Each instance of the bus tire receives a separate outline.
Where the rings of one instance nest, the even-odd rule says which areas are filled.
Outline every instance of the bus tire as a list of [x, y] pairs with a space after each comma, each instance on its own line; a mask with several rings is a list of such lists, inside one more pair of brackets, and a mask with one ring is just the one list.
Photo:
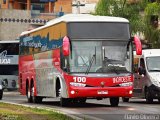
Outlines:
[[153, 103], [153, 99], [151, 93], [151, 92], [147, 87], [145, 91], [145, 96], [146, 102], [150, 104]]
[[61, 96], [60, 101], [60, 105], [61, 107], [65, 107], [69, 105], [70, 101], [69, 103], [69, 98], [62, 98]]
[[26, 94], [28, 103], [32, 103], [31, 90], [29, 86], [29, 82], [27, 80], [26, 85]]
[[31, 85], [31, 91], [30, 89], [31, 93], [30, 96], [31, 94], [31, 99], [33, 103], [42, 103], [42, 100], [43, 98], [39, 96], [34, 96], [35, 93], [34, 88], [34, 84], [32, 80]]
[[3, 90], [0, 90], [0, 100], [2, 100], [3, 94]]
[[111, 98], [110, 99], [110, 103], [112, 107], [117, 107], [119, 103], [119, 97], [113, 97]]
[[38, 96], [34, 96], [33, 98], [33, 102], [36, 103], [42, 103], [43, 98]]
[[82, 98], [80, 99], [79, 100], [80, 105], [81, 104], [85, 104], [86, 102], [86, 98]]
[[129, 102], [129, 98], [123, 97], [122, 96], [122, 101], [125, 102]]
[[27, 84], [26, 90], [26, 94], [28, 102], [28, 103], [32, 103], [31, 91], [28, 85]]

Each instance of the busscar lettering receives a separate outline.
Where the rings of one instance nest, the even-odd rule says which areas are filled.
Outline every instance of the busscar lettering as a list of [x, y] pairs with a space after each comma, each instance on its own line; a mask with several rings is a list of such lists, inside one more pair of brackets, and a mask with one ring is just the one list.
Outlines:
[[130, 82], [131, 80], [131, 76], [127, 76], [123, 77], [117, 77], [113, 78], [113, 83], [121, 83]]

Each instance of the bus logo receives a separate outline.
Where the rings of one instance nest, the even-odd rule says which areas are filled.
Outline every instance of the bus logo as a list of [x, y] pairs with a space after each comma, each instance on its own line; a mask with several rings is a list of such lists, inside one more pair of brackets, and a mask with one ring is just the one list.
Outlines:
[[124, 83], [132, 81], [131, 80], [131, 76], [126, 76], [122, 77], [117, 77], [113, 78], [113, 83]]

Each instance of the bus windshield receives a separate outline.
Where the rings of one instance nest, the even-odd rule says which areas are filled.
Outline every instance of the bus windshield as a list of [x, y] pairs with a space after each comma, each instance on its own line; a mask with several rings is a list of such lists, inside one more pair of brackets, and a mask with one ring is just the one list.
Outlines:
[[[81, 41], [75, 40], [77, 41], [72, 41], [72, 57], [71, 55], [69, 60], [70, 66], [70, 72], [79, 72], [86, 73], [87, 70], [90, 66], [88, 73], [96, 73], [94, 72], [106, 73], [121, 72], [129, 72], [127, 69], [127, 62], [129, 62], [127, 59], [127, 46], [128, 42], [126, 41], [105, 41], [101, 40], [95, 41]], [[93, 57], [94, 55], [94, 59]]]
[[146, 60], [148, 71], [154, 71], [152, 72], [157, 71], [159, 71], [160, 73], [160, 63], [159, 65], [160, 61], [160, 56], [155, 56], [157, 57], [153, 56], [155, 57], [147, 57]]

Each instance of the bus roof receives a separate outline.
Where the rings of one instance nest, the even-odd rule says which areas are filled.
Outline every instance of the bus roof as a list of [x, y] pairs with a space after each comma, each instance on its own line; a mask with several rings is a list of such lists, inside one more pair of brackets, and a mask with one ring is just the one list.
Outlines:
[[69, 14], [65, 15], [59, 18], [51, 20], [52, 21], [47, 22], [47, 25], [52, 25], [58, 23], [62, 21], [67, 22], [128, 22], [128, 20], [124, 18], [117, 17], [105, 16], [99, 16], [88, 14]]
[[0, 43], [19, 43], [19, 40], [11, 40], [9, 41], [0, 41]]
[[50, 26], [61, 22], [67, 22], [65, 23], [72, 22], [114, 22], [129, 23], [129, 21], [127, 19], [119, 17], [103, 16], [98, 16], [87, 14], [69, 14], [65, 15], [61, 17], [54, 19], [46, 23], [44, 26], [40, 27], [37, 28], [30, 31], [25, 31], [21, 33], [21, 36], [27, 34], [34, 32], [39, 30]]

